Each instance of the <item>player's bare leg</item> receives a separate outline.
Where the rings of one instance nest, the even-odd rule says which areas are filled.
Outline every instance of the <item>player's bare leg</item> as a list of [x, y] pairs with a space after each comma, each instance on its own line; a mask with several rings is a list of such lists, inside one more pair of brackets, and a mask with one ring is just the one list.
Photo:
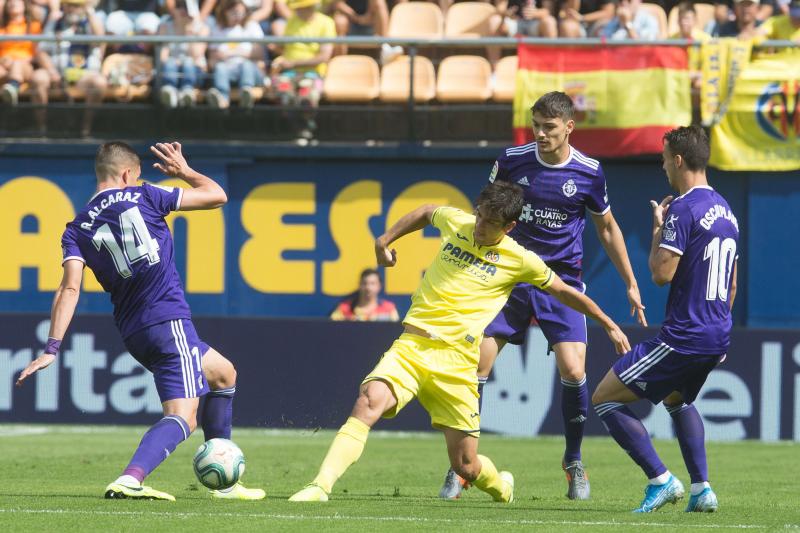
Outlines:
[[311, 483], [288, 499], [295, 502], [327, 501], [334, 484], [345, 472], [353, 464], [359, 459], [363, 451], [371, 427], [380, 419], [382, 415], [397, 406], [397, 399], [388, 384], [379, 380], [373, 380], [362, 384], [351, 414], [347, 421], [339, 430], [331, 445], [316, 477]]
[[718, 508], [717, 498], [708, 481], [708, 471], [705, 444], [704, 424], [701, 417], [693, 404], [685, 404], [682, 395], [676, 391], [663, 400], [663, 404], [673, 420], [673, 425], [687, 470], [690, 475], [691, 481], [690, 498], [685, 512], [715, 512]]
[[562, 467], [566, 475], [568, 483], [567, 498], [572, 499], [585, 500], [590, 498], [590, 485], [581, 459], [581, 445], [588, 413], [589, 403], [589, 393], [586, 381], [585, 365], [586, 345], [581, 342], [560, 342], [553, 346], [556, 356], [556, 361], [562, 385], [562, 398], [561, 407], [564, 424], [565, 444], [565, 451], [562, 461]]
[[142, 481], [173, 452], [178, 445], [189, 437], [196, 427], [196, 415], [199, 403], [199, 398], [178, 398], [162, 402], [164, 417], [149, 429], [142, 439], [130, 462], [120, 477], [106, 487], [105, 499], [153, 499], [175, 501], [172, 495], [142, 485]]
[[[237, 374], [233, 364], [213, 348], [209, 348], [202, 358], [203, 373], [211, 390], [205, 397], [201, 420], [205, 440], [216, 438], [230, 439], [232, 423], [232, 408]], [[240, 482], [226, 490], [211, 490], [210, 495], [215, 499], [259, 500], [265, 498], [265, 492], [261, 489], [247, 489]]]
[[[478, 378], [479, 412], [482, 407], [482, 393], [484, 386], [488, 379], [495, 361], [501, 351], [507, 342], [505, 339], [493, 337], [484, 337], [480, 347], [480, 356], [477, 374]], [[442, 488], [440, 490], [439, 497], [443, 499], [458, 499], [462, 491], [470, 486], [469, 482], [459, 475], [451, 468], [447, 472]]]
[[514, 483], [513, 476], [507, 471], [498, 472], [491, 460], [487, 457], [477, 453], [479, 439], [462, 431], [446, 427], [444, 434], [447, 445], [447, 449], [452, 469], [461, 477], [467, 480], [477, 488], [488, 494], [497, 502], [509, 503], [513, 502]]

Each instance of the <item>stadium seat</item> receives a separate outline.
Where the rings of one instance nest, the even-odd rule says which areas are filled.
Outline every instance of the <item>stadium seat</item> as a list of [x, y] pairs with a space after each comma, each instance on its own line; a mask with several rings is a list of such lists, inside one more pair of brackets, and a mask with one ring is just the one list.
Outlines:
[[665, 11], [660, 5], [652, 3], [642, 3], [641, 7], [657, 18], [659, 23], [659, 39], [665, 39], [668, 37], [667, 28], [667, 17]]
[[387, 37], [404, 38], [431, 38], [435, 39], [443, 37], [443, 15], [438, 5], [427, 1], [412, 1], [399, 3], [391, 10]]
[[[401, 56], [383, 67], [381, 75], [380, 92], [380, 101], [391, 103], [403, 103], [408, 101], [409, 97], [410, 75], [410, 56]], [[436, 80], [434, 68], [432, 62], [425, 57], [417, 56], [414, 63], [414, 101], [419, 102], [428, 102], [434, 99], [436, 95]]]
[[496, 102], [505, 103], [509, 103], [513, 102], [516, 90], [516, 74], [518, 66], [518, 57], [515, 55], [503, 57], [497, 64], [495, 68], [495, 82], [492, 100]]
[[[714, 5], [705, 3], [695, 3], [694, 8], [697, 16], [696, 29], [704, 30], [707, 24], [714, 18], [715, 10]], [[678, 24], [678, 6], [674, 6], [671, 10], [668, 17], [668, 31], [669, 35], [673, 35], [679, 31]]]
[[485, 102], [492, 96], [491, 79], [491, 66], [487, 59], [479, 56], [465, 55], [448, 56], [440, 63], [437, 78], [436, 98], [441, 102], [457, 102], [461, 103], [476, 102]]
[[100, 71], [109, 81], [109, 85], [106, 90], [105, 99], [111, 99], [121, 102], [140, 101], [149, 99], [151, 92], [150, 83], [154, 74], [153, 58], [143, 54], [130, 54], [114, 53], [105, 58]]
[[484, 2], [478, 2], [468, 1], [453, 4], [448, 10], [445, 22], [445, 37], [476, 38], [493, 35], [492, 29], [490, 24], [490, 20], [492, 16], [497, 14], [497, 10], [492, 3]]
[[324, 83], [323, 97], [330, 102], [369, 102], [375, 100], [380, 95], [380, 74], [377, 62], [369, 56], [359, 55], [345, 55], [333, 57], [328, 64], [328, 68]]

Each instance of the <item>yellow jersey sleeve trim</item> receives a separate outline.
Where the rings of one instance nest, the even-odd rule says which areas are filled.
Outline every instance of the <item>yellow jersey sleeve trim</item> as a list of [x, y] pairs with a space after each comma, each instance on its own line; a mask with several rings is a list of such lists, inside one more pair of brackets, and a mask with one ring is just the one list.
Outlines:
[[553, 270], [548, 267], [547, 276], [547, 277], [543, 284], [539, 286], [539, 288], [544, 289], [545, 289], [551, 285], [555, 279]]

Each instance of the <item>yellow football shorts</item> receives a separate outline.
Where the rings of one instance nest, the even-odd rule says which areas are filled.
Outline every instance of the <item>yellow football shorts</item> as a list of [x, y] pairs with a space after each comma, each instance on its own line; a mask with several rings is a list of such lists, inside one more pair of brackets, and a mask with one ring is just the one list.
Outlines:
[[362, 383], [377, 380], [387, 382], [397, 399], [397, 405], [382, 416], [391, 419], [416, 396], [430, 416], [432, 426], [437, 429], [448, 428], [456, 429], [477, 437], [480, 433], [480, 421], [477, 384], [477, 354], [471, 356], [456, 349], [444, 342], [404, 332], [393, 344]]

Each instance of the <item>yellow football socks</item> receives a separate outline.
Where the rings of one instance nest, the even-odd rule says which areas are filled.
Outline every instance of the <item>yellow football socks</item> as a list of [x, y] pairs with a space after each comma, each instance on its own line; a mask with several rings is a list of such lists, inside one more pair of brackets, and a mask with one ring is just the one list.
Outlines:
[[477, 455], [483, 467], [478, 476], [472, 483], [475, 487], [488, 494], [496, 501], [501, 502], [508, 502], [512, 493], [512, 489], [500, 476], [493, 462], [488, 457], [481, 455]]
[[[370, 427], [354, 417], [350, 417], [337, 433], [321, 466], [318, 474], [313, 483], [322, 488], [326, 493], [330, 493], [334, 484], [352, 464], [358, 460], [362, 453], [366, 443]], [[496, 478], [498, 472], [494, 471]]]

